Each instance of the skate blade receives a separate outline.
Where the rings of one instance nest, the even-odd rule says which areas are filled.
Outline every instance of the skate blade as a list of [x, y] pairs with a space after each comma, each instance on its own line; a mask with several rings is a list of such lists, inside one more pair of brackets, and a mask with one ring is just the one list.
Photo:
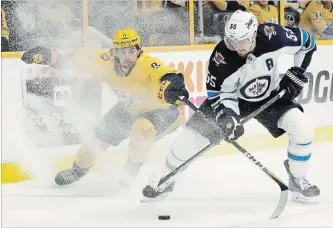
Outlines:
[[151, 203], [158, 202], [158, 203], [166, 201], [167, 197], [168, 194], [162, 194], [158, 196], [153, 198], [149, 198], [144, 196], [140, 200], [141, 203]]
[[318, 204], [319, 202], [319, 196], [311, 197], [306, 197], [299, 193], [295, 192], [293, 192], [291, 196], [292, 201], [299, 203], [306, 204]]

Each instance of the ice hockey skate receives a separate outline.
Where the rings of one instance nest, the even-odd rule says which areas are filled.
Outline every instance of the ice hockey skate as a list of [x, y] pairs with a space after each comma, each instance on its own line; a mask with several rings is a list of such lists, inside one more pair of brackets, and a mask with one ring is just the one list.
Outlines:
[[319, 198], [320, 192], [319, 188], [315, 185], [310, 184], [310, 182], [305, 177], [301, 178], [298, 178], [293, 175], [290, 170], [288, 160], [284, 160], [284, 164], [289, 176], [289, 188], [291, 192], [292, 190], [292, 200], [296, 202], [310, 204], [315, 204], [319, 202]]
[[152, 181], [153, 177], [151, 177], [149, 182], [152, 184], [146, 186], [142, 191], [143, 199], [142, 197], [141, 202], [149, 202], [164, 201], [167, 197], [169, 193], [173, 191], [175, 183], [175, 181], [172, 181], [166, 182], [159, 186], [158, 185], [156, 181]]
[[77, 181], [83, 177], [84, 176], [85, 176], [88, 171], [88, 169], [86, 168], [82, 168], [77, 165], [75, 161], [72, 168], [67, 170], [62, 171], [57, 174], [55, 178], [55, 182], [59, 185], [69, 185]]

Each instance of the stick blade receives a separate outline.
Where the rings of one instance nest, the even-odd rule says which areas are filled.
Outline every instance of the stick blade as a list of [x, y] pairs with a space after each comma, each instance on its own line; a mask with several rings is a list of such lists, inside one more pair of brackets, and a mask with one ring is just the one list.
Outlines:
[[289, 195], [289, 190], [287, 189], [283, 190], [281, 190], [281, 193], [279, 202], [274, 212], [271, 217], [271, 219], [273, 219], [279, 217], [283, 211], [287, 203]]

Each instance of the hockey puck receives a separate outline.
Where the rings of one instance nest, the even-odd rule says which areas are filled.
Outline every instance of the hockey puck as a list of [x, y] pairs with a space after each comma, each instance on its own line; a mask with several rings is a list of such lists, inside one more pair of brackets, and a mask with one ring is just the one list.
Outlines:
[[169, 220], [170, 219], [170, 215], [159, 215], [158, 218], [160, 220]]

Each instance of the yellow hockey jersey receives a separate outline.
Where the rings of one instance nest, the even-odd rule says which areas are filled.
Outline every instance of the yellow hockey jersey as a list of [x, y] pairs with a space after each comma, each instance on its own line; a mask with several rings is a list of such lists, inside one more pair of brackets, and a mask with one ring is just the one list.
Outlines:
[[301, 16], [300, 24], [299, 26], [311, 34], [314, 34], [316, 38], [320, 37], [322, 31], [326, 29], [327, 25], [327, 21], [332, 20], [332, 16], [329, 12], [329, 11], [324, 8], [324, 6], [321, 1], [308, 1], [306, 4], [305, 8]]
[[268, 5], [268, 10], [264, 9], [258, 4], [253, 4], [249, 9], [248, 11], [253, 13], [256, 17], [258, 21], [259, 24], [268, 23], [273, 23], [278, 24], [279, 19], [278, 15], [278, 11], [276, 7], [272, 5]]
[[76, 53], [76, 68], [80, 71], [90, 73], [90, 75], [103, 81], [111, 87], [121, 101], [125, 103], [130, 113], [137, 114], [159, 108], [168, 108], [171, 106], [165, 102], [158, 99], [158, 94], [161, 83], [160, 79], [167, 73], [179, 73], [175, 69], [165, 65], [158, 59], [150, 56], [143, 52], [139, 57], [134, 67], [128, 75], [120, 75], [117, 69], [117, 60], [112, 54], [112, 52], [98, 51], [90, 51], [82, 49]]
[[[203, 6], [206, 8], [216, 8], [222, 11], [223, 11], [227, 10], [228, 6], [227, 8], [228, 1], [226, 0], [216, 0], [210, 1], [207, 0], [203, 1]], [[250, 5], [249, 0], [237, 0], [239, 4], [244, 6], [247, 9], [249, 6]]]

